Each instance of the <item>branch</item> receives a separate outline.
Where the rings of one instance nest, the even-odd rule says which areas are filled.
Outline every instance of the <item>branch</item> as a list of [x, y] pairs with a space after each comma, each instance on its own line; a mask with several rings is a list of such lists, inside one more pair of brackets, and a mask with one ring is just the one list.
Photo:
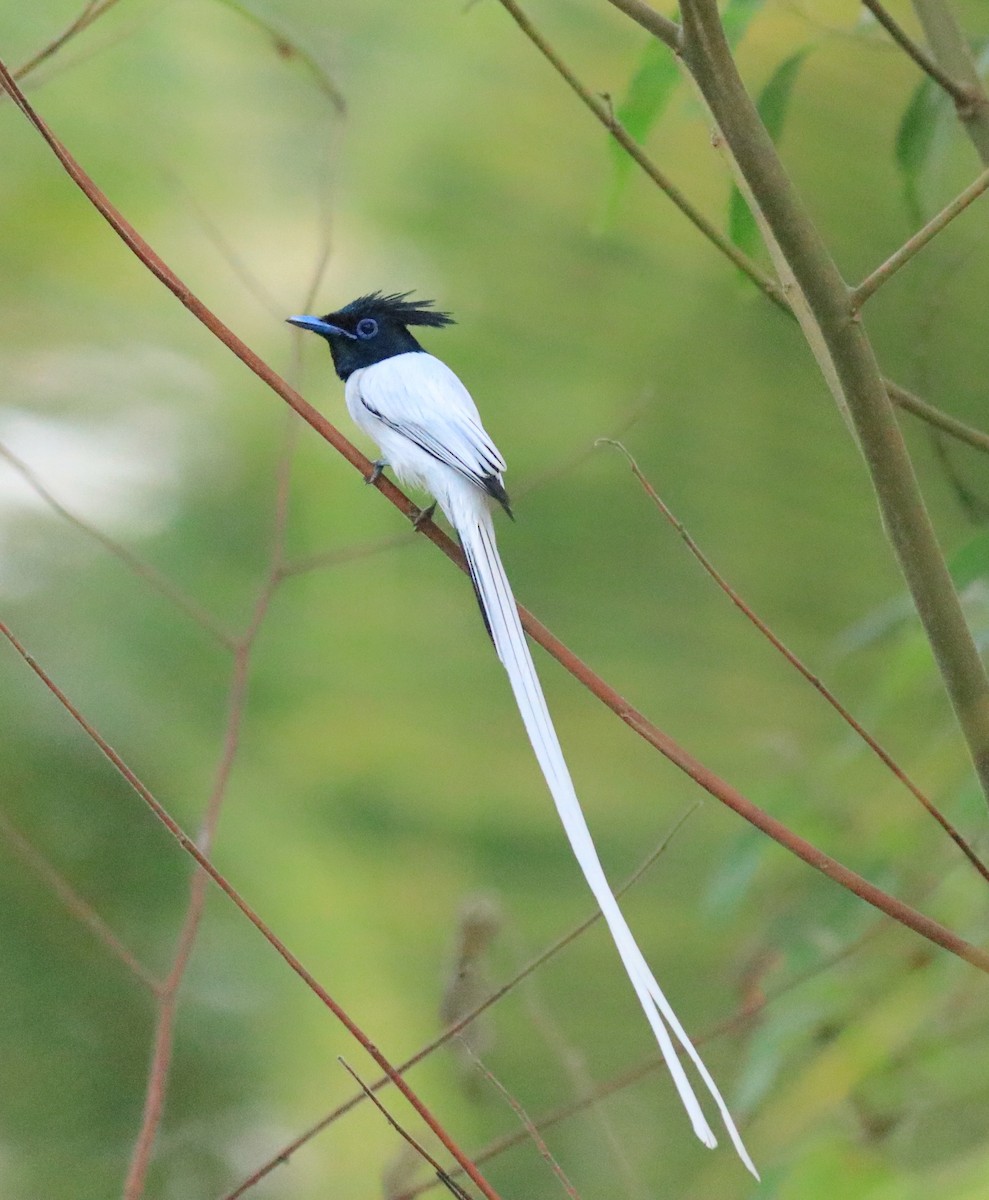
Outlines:
[[162, 984], [120, 939], [107, 923], [13, 824], [2, 810], [0, 810], [0, 833], [14, 851], [35, 873], [57, 897], [69, 914], [82, 923], [154, 996], [160, 992]]
[[731, 586], [695, 541], [681, 521], [671, 511], [642, 472], [636, 460], [621, 442], [610, 439], [600, 439], [599, 444], [612, 444], [624, 455], [633, 474], [649, 498], [676, 532], [705, 572], [743, 615], [798, 672], [804, 677], [889, 770], [911, 793], [955, 843], [984, 881], [989, 882], [989, 869], [959, 832], [918, 786], [818, 677], [787, 647]]
[[799, 199], [737, 71], [721, 25], [715, 0], [683, 0], [686, 63], [694, 76], [814, 314], [839, 377], [872, 480], [886, 530], [932, 648], [984, 794], [989, 804], [989, 681], [969, 629], [928, 514], [870, 342], [850, 307], [848, 290], [824, 242]]
[[[524, 34], [596, 118], [647, 175], [668, 197], [706, 239], [748, 276], [764, 295], [789, 317], [795, 319], [795, 315], [781, 287], [727, 239], [694, 207], [617, 121], [610, 107], [604, 104], [585, 87], [513, 0], [499, 0]], [[958, 421], [909, 393], [890, 379], [883, 379], [893, 402], [983, 451], [989, 451], [989, 436]]]
[[[652, 723], [584, 663], [525, 608], [519, 607], [520, 618], [527, 633], [635, 732], [715, 798], [821, 873], [924, 937], [989, 973], [989, 954], [874, 885], [822, 851], [754, 804]], [[156, 254], [114, 207], [32, 108], [1, 62], [0, 79], [24, 114], [51, 147], [68, 174], [141, 262], [226, 346], [366, 478], [372, 464], [359, 450], [210, 311]], [[466, 564], [460, 549], [431, 521], [419, 530], [466, 574]], [[379, 492], [413, 522], [420, 509], [383, 475], [375, 484]], [[989, 753], [983, 762], [989, 770]]]
[[4, 623], [0, 621], [0, 632], [60, 704], [93, 742], [182, 848], [226, 895], [288, 965], [374, 1060], [415, 1109], [488, 1200], [501, 1200], [498, 1195], [427, 1107], [375, 1044], [277, 936], [174, 819], [134, 772], [71, 701]]
[[989, 453], [989, 435], [971, 427], [931, 405], [888, 378], [884, 378], [884, 384], [893, 403], [923, 420], [933, 426], [983, 452]]
[[695, 227], [781, 308], [789, 311], [789, 305], [777, 284], [708, 220], [646, 154], [617, 119], [610, 105], [588, 90], [534, 26], [515, 0], [499, 1], [526, 36], [604, 126], [612, 136]]
[[607, 0], [611, 5], [630, 17], [637, 23], [664, 43], [677, 54], [681, 51], [682, 30], [676, 22], [666, 17], [641, 0]]
[[879, 0], [862, 0], [862, 2], [905, 53], [953, 99], [957, 107], [968, 106], [972, 100], [972, 95], [969, 89], [949, 76], [927, 52], [912, 39], [885, 9]]
[[894, 274], [930, 242], [953, 220], [989, 188], [989, 166], [972, 183], [863, 281], [851, 294], [851, 306], [856, 312]]
[[183, 592], [158, 570], [142, 560], [124, 545], [116, 541], [63, 505], [28, 465], [0, 442], [0, 457], [16, 470], [42, 501], [62, 519], [92, 539], [125, 565], [130, 571], [181, 611], [228, 650], [234, 651], [234, 639], [212, 614]]
[[[480, 1016], [603, 917], [599, 908], [595, 907], [588, 917], [529, 961], [510, 979], [492, 992], [470, 1011], [464, 1014], [413, 1055], [398, 1066], [397, 1070], [403, 1075], [461, 1033]], [[226, 1195], [221, 1200], [237, 1200], [278, 1167], [287, 1163], [293, 1154], [357, 1106], [364, 1097], [356, 1093], [284, 1146]], [[620, 899], [644, 874], [662, 854], [684, 824], [700, 805], [699, 801], [684, 812], [663, 840], [614, 893]], [[371, 1091], [381, 1090], [389, 1081], [388, 1076], [382, 1076], [369, 1087]], [[657, 1054], [657, 1066], [663, 1062], [661, 1054]]]
[[968, 44], [945, 0], [913, 0], [913, 7], [922, 25], [934, 59], [944, 71], [950, 75], [968, 91], [967, 103], [957, 105], [958, 114], [964, 129], [975, 147], [983, 165], [989, 167], [989, 99], [977, 72]]
[[[168, 1077], [173, 1056], [173, 1037], [180, 989], [199, 933], [207, 897], [208, 876], [198, 869], [192, 876], [187, 907], [168, 975], [160, 991], [152, 1060], [147, 1079], [142, 1120], [129, 1165], [123, 1193], [124, 1200], [141, 1200], [164, 1109]], [[292, 433], [290, 429], [278, 465], [274, 526], [268, 569], [245, 631], [236, 646], [227, 699], [227, 723], [216, 774], [196, 843], [205, 856], [210, 854], [238, 749], [247, 699], [250, 663], [256, 639], [281, 578], [291, 470]]]

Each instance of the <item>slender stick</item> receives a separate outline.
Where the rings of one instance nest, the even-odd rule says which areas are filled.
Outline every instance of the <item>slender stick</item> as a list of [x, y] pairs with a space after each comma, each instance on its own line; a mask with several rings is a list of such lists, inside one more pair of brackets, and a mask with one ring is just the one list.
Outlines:
[[968, 105], [972, 98], [970, 90], [949, 76], [927, 52], [911, 38], [886, 10], [879, 0], [861, 0], [864, 5], [900, 47], [917, 65], [952, 97], [957, 105]]
[[100, 915], [51, 864], [39, 850], [16, 828], [4, 812], [0, 809], [0, 833], [14, 851], [46, 885], [56, 896], [70, 915], [81, 923], [154, 995], [160, 992], [162, 984], [120, 939]]
[[342, 1056], [338, 1056], [338, 1061], [359, 1086], [365, 1096], [384, 1117], [387, 1122], [426, 1163], [432, 1167], [438, 1180], [460, 1200], [470, 1200], [466, 1193], [450, 1179], [447, 1173], [435, 1158], [423, 1147], [421, 1143], [402, 1127], [368, 1086]]
[[962, 835], [888, 753], [826, 686], [776, 635], [731, 586], [659, 495], [643, 473], [636, 460], [621, 442], [611, 439], [600, 439], [600, 444], [612, 444], [624, 455], [634, 476], [655, 506], [680, 537], [690, 552], [717, 586], [739, 610], [786, 660], [804, 677], [891, 772], [910, 792], [950, 837], [984, 880], [989, 883], [989, 870]]
[[928, 403], [888, 378], [884, 378], [884, 383], [892, 402], [904, 410], [920, 418], [930, 425], [983, 452], [989, 453], [989, 434], [973, 428]]
[[[649, 720], [601, 678], [522, 606], [518, 607], [524, 630], [633, 730], [715, 798], [817, 870], [923, 936], [989, 973], [989, 954], [874, 885], [823, 852], [757, 806], [704, 765]], [[357, 448], [211, 312], [169, 268], [115, 208], [37, 114], [0, 61], [0, 81], [51, 148], [69, 175], [134, 254], [207, 328], [366, 478], [372, 464]], [[431, 541], [465, 573], [467, 567], [461, 550], [433, 522], [424, 522], [418, 533]], [[374, 486], [385, 498], [414, 522], [420, 509], [383, 475]]]
[[648, 156], [617, 119], [610, 105], [587, 89], [533, 24], [515, 0], [499, 1], [526, 36], [618, 143], [698, 230], [728, 258], [762, 291], [780, 307], [788, 311], [789, 307], [781, 289], [762, 269], [740, 250], [698, 209]]
[[488, 1200], [501, 1199], [477, 1168], [377, 1046], [277, 936], [196, 844], [121, 757], [85, 717], [4, 623], [0, 621], [0, 632], [35, 674], [137, 794], [156, 818], [259, 932], [290, 968], [307, 986], [374, 1060], [415, 1109]]
[[851, 294], [851, 307], [857, 311], [880, 287], [938, 235], [956, 217], [968, 207], [989, 188], [989, 166], [974, 181], [865, 279]]
[[[472, 1010], [459, 1018], [397, 1068], [402, 1075], [461, 1033], [475, 1020], [552, 958], [577, 939], [590, 927], [603, 918], [600, 909], [595, 908], [587, 918], [527, 962], [515, 975], [492, 992]], [[270, 1157], [231, 1191], [223, 1196], [223, 1200], [237, 1200], [278, 1167], [287, 1163], [298, 1150], [357, 1106], [363, 1097], [357, 1094], [337, 1106]], [[701, 805], [699, 801], [683, 813], [663, 840], [614, 893], [620, 899], [642, 876], [662, 854], [683, 825]], [[371, 1085], [371, 1091], [378, 1091], [389, 1083], [389, 1077], [382, 1076]], [[657, 1059], [661, 1064], [662, 1056], [658, 1054]]]
[[839, 377], [871, 477], [887, 535], [911, 593], [971, 757], [983, 793], [989, 805], [989, 679], [974, 642], [928, 514], [869, 339], [851, 309], [848, 290], [827, 247], [800, 200], [742, 82], [724, 34], [715, 0], [683, 0], [684, 56], [816, 318]]

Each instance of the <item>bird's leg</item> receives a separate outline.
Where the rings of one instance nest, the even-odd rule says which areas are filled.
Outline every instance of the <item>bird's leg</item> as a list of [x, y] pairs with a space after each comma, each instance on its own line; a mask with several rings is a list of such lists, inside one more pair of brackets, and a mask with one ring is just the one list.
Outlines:
[[436, 503], [435, 501], [426, 508], [420, 509], [413, 521], [414, 530], [419, 531], [422, 525], [431, 520], [436, 510]]
[[372, 471], [365, 479], [365, 485], [374, 485], [379, 480], [388, 464], [385, 460], [375, 460], [372, 464]]

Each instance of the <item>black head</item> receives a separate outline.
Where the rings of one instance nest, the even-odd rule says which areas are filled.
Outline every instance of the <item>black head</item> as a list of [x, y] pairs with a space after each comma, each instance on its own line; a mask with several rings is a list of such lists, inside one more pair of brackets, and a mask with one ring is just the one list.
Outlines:
[[339, 310], [318, 318], [310, 316], [289, 317], [287, 322], [325, 337], [329, 345], [337, 374], [345, 381], [354, 371], [399, 354], [424, 350], [408, 329], [414, 325], [440, 327], [454, 323], [447, 313], [432, 311], [432, 300], [413, 301], [408, 299], [411, 293], [386, 295], [376, 292], [355, 299]]

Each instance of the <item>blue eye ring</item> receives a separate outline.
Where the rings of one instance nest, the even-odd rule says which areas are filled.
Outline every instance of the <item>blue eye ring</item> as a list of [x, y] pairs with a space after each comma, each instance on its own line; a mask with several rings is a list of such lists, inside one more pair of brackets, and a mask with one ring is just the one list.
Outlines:
[[358, 337], [364, 340], [374, 337], [378, 332], [378, 323], [372, 318], [363, 318], [357, 324], [355, 330]]

